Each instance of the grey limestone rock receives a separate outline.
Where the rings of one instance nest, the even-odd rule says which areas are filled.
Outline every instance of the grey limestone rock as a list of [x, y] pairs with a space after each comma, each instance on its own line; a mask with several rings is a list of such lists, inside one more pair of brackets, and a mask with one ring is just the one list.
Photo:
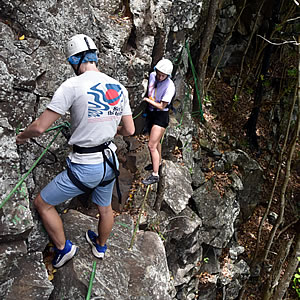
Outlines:
[[[0, 251], [8, 256], [6, 264], [7, 267], [5, 275], [5, 281], [0, 281], [0, 295], [1, 299], [9, 300], [18, 299], [48, 300], [53, 289], [53, 286], [48, 279], [48, 275], [43, 260], [42, 252], [26, 253], [24, 245], [20, 243], [14, 243], [16, 247], [8, 248], [12, 246], [10, 245], [4, 250], [2, 245]], [[1, 265], [3, 261], [1, 258]]]
[[161, 173], [161, 185], [159, 194], [160, 202], [165, 202], [172, 210], [175, 214], [179, 214], [183, 210], [185, 209], [192, 194], [193, 193], [191, 185], [191, 176], [187, 168], [174, 163], [170, 161], [165, 161]]
[[219, 193], [213, 185], [211, 181], [208, 181], [193, 192], [193, 198], [198, 214], [202, 220], [203, 226], [201, 229], [201, 235], [205, 243], [218, 248], [223, 248], [230, 240], [234, 232], [234, 223], [238, 215], [240, 210], [238, 202], [236, 200], [236, 195], [229, 189], [222, 198]]
[[[162, 242], [156, 233], [139, 231], [136, 235], [132, 249], [129, 249], [133, 231], [133, 220], [127, 215], [121, 215], [115, 219], [115, 224], [110, 237], [107, 243], [108, 247], [106, 254], [105, 259], [97, 261], [96, 274], [92, 292], [92, 296], [100, 299], [171, 299], [168, 293], [170, 282], [168, 267], [165, 255], [165, 250]], [[69, 299], [85, 299], [93, 261], [97, 259], [92, 255], [90, 247], [86, 241], [84, 236], [86, 230], [91, 229], [96, 231], [98, 219], [84, 215], [71, 209], [68, 213], [63, 215], [63, 220], [65, 225], [67, 237], [75, 244], [79, 247], [79, 253], [63, 268], [58, 270], [53, 283], [55, 287], [50, 299], [59, 299], [62, 297]]]

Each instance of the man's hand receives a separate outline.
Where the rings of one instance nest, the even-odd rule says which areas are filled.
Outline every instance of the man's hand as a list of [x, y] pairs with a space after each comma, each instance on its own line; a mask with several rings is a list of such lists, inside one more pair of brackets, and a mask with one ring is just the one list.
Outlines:
[[28, 139], [35, 137], [38, 137], [50, 127], [60, 116], [61, 115], [57, 113], [48, 109], [47, 108], [37, 120], [36, 120], [30, 125], [21, 133], [16, 136], [16, 143], [18, 144], [22, 144], [26, 143]]
[[18, 145], [23, 144], [27, 142], [28, 138], [22, 138], [22, 133], [21, 133], [17, 135], [16, 138], [16, 144]]

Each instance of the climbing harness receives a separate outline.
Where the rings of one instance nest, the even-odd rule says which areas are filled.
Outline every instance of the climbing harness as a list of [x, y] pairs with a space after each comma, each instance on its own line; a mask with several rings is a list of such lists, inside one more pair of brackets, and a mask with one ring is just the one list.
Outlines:
[[[118, 177], [120, 174], [119, 170], [117, 168], [115, 155], [114, 151], [109, 148], [111, 141], [102, 144], [98, 146], [90, 147], [81, 147], [77, 145], [73, 145], [73, 152], [80, 153], [80, 154], [101, 152], [103, 157], [104, 169], [103, 176], [98, 186], [105, 186], [116, 180], [116, 186], [119, 202], [120, 204], [122, 199], [122, 195], [120, 189]], [[72, 172], [70, 168], [67, 165], [67, 173], [69, 177], [73, 184], [79, 188], [79, 189], [88, 194], [92, 193], [97, 187], [97, 186], [93, 188], [90, 188], [86, 186], [77, 178], [75, 176]], [[109, 180], [103, 181], [104, 178], [106, 173], [106, 164], [108, 164], [110, 168], [114, 171], [115, 177]], [[113, 159], [113, 162], [110, 161], [107, 156], [105, 152], [105, 150], [111, 151], [110, 152]]]

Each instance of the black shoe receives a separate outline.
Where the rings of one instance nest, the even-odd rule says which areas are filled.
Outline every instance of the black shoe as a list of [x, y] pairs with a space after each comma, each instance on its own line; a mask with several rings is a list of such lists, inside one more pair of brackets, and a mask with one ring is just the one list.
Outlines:
[[153, 170], [153, 165], [151, 164], [149, 164], [143, 169], [149, 171]]
[[[144, 169], [144, 170], [151, 171], [153, 170], [153, 164], [148, 164]], [[162, 165], [159, 165], [159, 172], [161, 169]]]
[[150, 175], [148, 178], [143, 180], [142, 183], [146, 185], [154, 184], [155, 183], [159, 182], [159, 176]]

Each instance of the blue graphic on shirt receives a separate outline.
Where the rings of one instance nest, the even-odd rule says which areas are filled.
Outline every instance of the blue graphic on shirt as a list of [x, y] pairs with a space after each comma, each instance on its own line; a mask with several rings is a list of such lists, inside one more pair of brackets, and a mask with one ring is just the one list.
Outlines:
[[[123, 92], [121, 86], [120, 86], [116, 84], [106, 84], [105, 86], [106, 90], [105, 94], [102, 89], [98, 89], [98, 86], [102, 84], [98, 82], [98, 84], [90, 88], [90, 91], [86, 94], [90, 94], [94, 96], [94, 97], [93, 101], [89, 101], [88, 104], [89, 104], [88, 111], [88, 116], [89, 118], [93, 118], [100, 117], [105, 111], [109, 111], [110, 109], [118, 104], [121, 98], [121, 102], [123, 102]], [[99, 96], [101, 95], [102, 97]]]

